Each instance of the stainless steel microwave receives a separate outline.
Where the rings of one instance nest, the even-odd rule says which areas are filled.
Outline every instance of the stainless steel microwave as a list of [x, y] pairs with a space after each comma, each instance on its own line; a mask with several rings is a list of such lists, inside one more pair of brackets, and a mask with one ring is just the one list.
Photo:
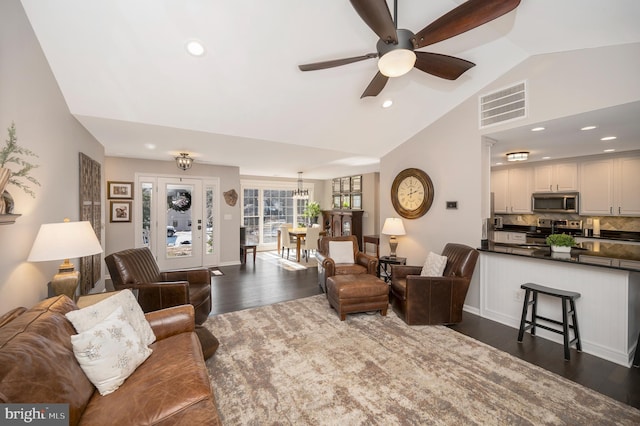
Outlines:
[[532, 210], [535, 212], [562, 213], [579, 213], [579, 192], [571, 192], [569, 193], [532, 193]]

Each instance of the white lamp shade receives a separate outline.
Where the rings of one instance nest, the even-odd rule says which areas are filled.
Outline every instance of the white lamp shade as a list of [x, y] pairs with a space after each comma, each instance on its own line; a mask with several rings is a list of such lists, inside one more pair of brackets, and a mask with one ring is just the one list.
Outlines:
[[37, 262], [77, 258], [101, 253], [103, 250], [91, 225], [88, 221], [80, 222], [68, 222], [48, 224], [42, 224], [37, 235], [27, 261]]
[[384, 224], [381, 233], [387, 235], [392, 235], [396, 236], [401, 235], [405, 235], [406, 233], [403, 224], [402, 219], [398, 218], [387, 218]]
[[396, 49], [385, 54], [378, 60], [378, 68], [382, 74], [388, 77], [399, 77], [409, 72], [414, 67], [416, 60], [416, 55], [413, 51], [406, 49]]

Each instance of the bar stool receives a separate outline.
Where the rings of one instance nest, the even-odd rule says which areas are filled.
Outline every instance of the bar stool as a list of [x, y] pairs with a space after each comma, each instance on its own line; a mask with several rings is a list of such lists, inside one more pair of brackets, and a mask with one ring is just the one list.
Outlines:
[[[522, 342], [524, 333], [529, 328], [531, 335], [535, 336], [535, 329], [538, 327], [563, 335], [564, 341], [564, 360], [570, 360], [570, 347], [574, 342], [578, 351], [582, 351], [575, 305], [575, 300], [581, 296], [580, 293], [561, 290], [532, 283], [521, 284], [521, 288], [525, 290], [525, 295], [518, 337], [518, 342]], [[537, 315], [537, 305], [538, 293], [561, 298], [562, 304], [562, 322], [556, 320]], [[552, 327], [537, 323], [537, 320], [542, 320], [562, 326], [562, 330], [557, 329]], [[526, 319], [529, 305], [533, 307], [530, 321]], [[569, 340], [569, 329], [573, 329], [575, 339]], [[570, 315], [572, 324], [568, 324]], [[532, 300], [528, 299], [532, 293]]]

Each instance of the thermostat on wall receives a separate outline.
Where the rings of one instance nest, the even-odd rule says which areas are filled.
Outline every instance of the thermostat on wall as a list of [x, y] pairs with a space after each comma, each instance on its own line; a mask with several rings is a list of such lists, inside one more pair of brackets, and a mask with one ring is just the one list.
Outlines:
[[446, 204], [446, 208], [449, 209], [457, 209], [457, 201], [447, 201]]

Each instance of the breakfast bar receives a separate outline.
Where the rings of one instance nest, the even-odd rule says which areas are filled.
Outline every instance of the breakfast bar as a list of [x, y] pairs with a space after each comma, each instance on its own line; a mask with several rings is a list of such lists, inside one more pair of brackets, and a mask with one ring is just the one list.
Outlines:
[[[548, 246], [531, 244], [503, 244], [491, 243], [480, 249], [480, 316], [514, 327], [515, 338], [521, 315], [524, 292], [520, 287], [523, 283], [532, 282], [562, 290], [578, 292], [582, 295], [575, 303], [579, 318], [583, 351], [607, 360], [630, 367], [640, 330], [640, 245], [583, 242], [568, 253], [553, 253]], [[553, 298], [541, 298], [538, 309], [541, 315], [558, 317], [559, 307]], [[536, 335], [562, 344], [558, 335], [541, 329]]]

